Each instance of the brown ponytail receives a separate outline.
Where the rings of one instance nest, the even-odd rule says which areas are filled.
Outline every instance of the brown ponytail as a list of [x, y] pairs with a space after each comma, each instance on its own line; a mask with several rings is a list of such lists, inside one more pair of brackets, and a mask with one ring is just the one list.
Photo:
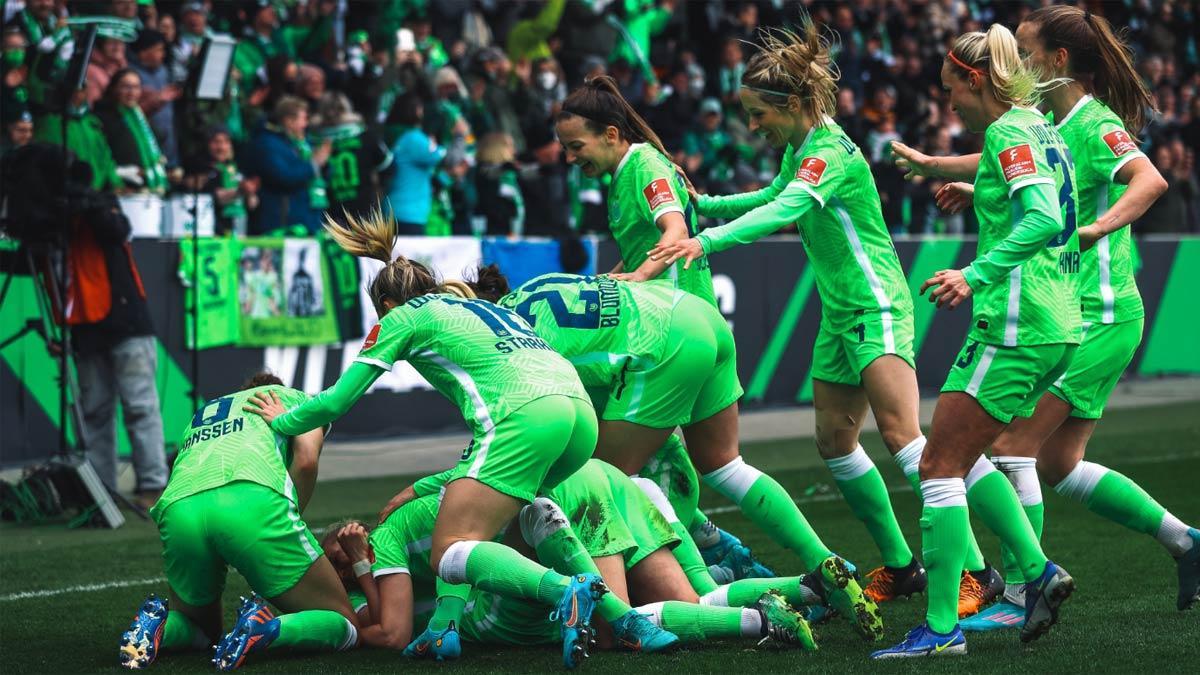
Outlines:
[[608, 126], [616, 127], [621, 137], [632, 143], [649, 143], [665, 156], [670, 156], [660, 139], [650, 126], [622, 96], [615, 81], [610, 76], [600, 75], [590, 79], [581, 87], [572, 92], [563, 102], [562, 110], [556, 115], [555, 122], [575, 117], [582, 118], [590, 131], [601, 135]]
[[1131, 51], [1106, 19], [1076, 7], [1067, 5], [1055, 5], [1040, 8], [1030, 13], [1024, 21], [1038, 25], [1038, 37], [1048, 50], [1065, 49], [1068, 53], [1071, 76], [1087, 85], [1094, 95], [1112, 109], [1121, 119], [1128, 132], [1132, 135], [1139, 133], [1147, 123], [1147, 111], [1154, 108], [1153, 100], [1145, 85], [1133, 66]]
[[495, 303], [510, 291], [509, 282], [498, 266], [494, 263], [486, 266], [480, 266], [476, 271], [475, 280], [466, 282], [477, 298]]

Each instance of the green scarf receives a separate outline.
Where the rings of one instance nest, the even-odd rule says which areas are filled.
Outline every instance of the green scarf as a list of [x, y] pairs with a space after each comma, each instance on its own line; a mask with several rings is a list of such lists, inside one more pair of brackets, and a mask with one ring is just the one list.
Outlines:
[[136, 106], [129, 107], [119, 106], [122, 117], [135, 138], [141, 160], [147, 190], [161, 194], [166, 192], [168, 186], [166, 175], [163, 169], [163, 157], [151, 128], [140, 107]]
[[[309, 191], [310, 207], [315, 210], [323, 211], [328, 208], [329, 204], [326, 192], [326, 186], [321, 170], [316, 170], [314, 179], [309, 185]], [[307, 140], [303, 138], [296, 139], [289, 136], [290, 140], [304, 162], [312, 164], [312, 149]]]
[[[225, 162], [217, 162], [214, 166], [217, 176], [220, 189], [236, 189], [240, 187], [241, 175], [236, 165], [232, 160]], [[247, 215], [244, 199], [239, 193], [238, 197], [226, 204], [220, 206], [220, 215], [225, 218], [237, 218]]]

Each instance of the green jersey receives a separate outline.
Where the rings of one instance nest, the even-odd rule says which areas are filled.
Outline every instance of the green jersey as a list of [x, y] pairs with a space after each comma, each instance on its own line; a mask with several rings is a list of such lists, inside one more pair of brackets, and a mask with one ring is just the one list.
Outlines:
[[193, 241], [187, 240], [180, 241], [180, 254], [179, 277], [185, 288], [185, 340], [190, 348], [197, 348], [192, 342], [193, 329], [192, 321], [195, 302], [199, 301], [198, 324], [195, 331], [198, 348], [202, 349], [232, 344], [239, 340], [241, 316], [239, 312], [237, 290], [237, 267], [240, 254], [240, 243], [232, 238], [207, 238], [196, 241], [198, 265], [193, 262]]
[[904, 274], [883, 217], [878, 192], [868, 164], [861, 151], [835, 122], [827, 118], [823, 126], [813, 127], [799, 148], [787, 147], [779, 174], [770, 186], [754, 193], [701, 200], [700, 211], [706, 215], [740, 216], [726, 225], [704, 231], [698, 238], [706, 252], [715, 252], [762, 238], [794, 222], [804, 243], [822, 302], [822, 321], [834, 332], [842, 332], [861, 322], [865, 313], [878, 314], [889, 320], [893, 315], [912, 315], [912, 301]]
[[477, 435], [485, 434], [511, 413], [532, 400], [549, 395], [563, 395], [590, 401], [573, 367], [515, 313], [487, 302], [444, 294], [419, 296], [391, 310], [369, 332], [356, 361], [389, 370], [396, 361], [406, 360], [438, 391], [458, 406], [468, 424]]
[[295, 407], [308, 399], [306, 394], [286, 387], [268, 386], [245, 390], [209, 401], [197, 411], [180, 439], [178, 456], [174, 464], [168, 484], [153, 510], [155, 519], [176, 500], [237, 481], [250, 481], [274, 490], [294, 503], [298, 503], [297, 493], [288, 471], [292, 457], [288, 437], [273, 431], [260, 416], [242, 411], [249, 399], [259, 392], [272, 391], [278, 395], [285, 407]]
[[[976, 259], [963, 272], [974, 293], [972, 324], [968, 338], [989, 344], [1016, 346], [1079, 342], [1081, 321], [1077, 289], [1072, 277], [1079, 272], [1079, 259], [1074, 214], [1075, 195], [1071, 155], [1064, 140], [1039, 111], [1015, 106], [987, 127], [975, 183], [974, 208], [980, 227]], [[1037, 189], [1041, 185], [1058, 198], [1046, 211], [1027, 212], [1017, 191]], [[1040, 198], [1036, 191], [1027, 198]]]
[[[667, 213], [677, 212], [683, 216], [690, 237], [698, 232], [697, 217], [682, 177], [670, 160], [651, 145], [637, 143], [631, 145], [614, 172], [608, 196], [608, 213], [609, 227], [620, 252], [625, 272], [632, 272], [645, 262], [649, 252], [662, 237], [656, 222]], [[705, 257], [695, 261], [685, 270], [681, 259], [663, 273], [673, 279], [678, 287], [716, 304], [708, 262]]]
[[[1088, 225], [1104, 214], [1124, 193], [1127, 187], [1115, 181], [1116, 174], [1130, 161], [1145, 156], [1125, 129], [1119, 117], [1104, 104], [1089, 95], [1083, 97], [1056, 127], [1072, 152], [1078, 200], [1076, 210], [1078, 225]], [[1080, 286], [1084, 322], [1109, 324], [1144, 318], [1144, 310], [1133, 272], [1130, 227], [1123, 227], [1103, 238], [1081, 256]]]
[[431, 565], [432, 536], [438, 511], [439, 498], [436, 494], [419, 498], [403, 505], [371, 532], [369, 539], [374, 556], [372, 575], [377, 578], [393, 574], [408, 574], [412, 580], [414, 617], [431, 610], [436, 600], [436, 575]]
[[620, 379], [622, 371], [633, 361], [658, 359], [664, 349], [678, 290], [666, 280], [637, 283], [625, 283], [606, 277], [548, 274], [533, 279], [499, 300], [499, 304], [516, 312], [547, 342], [574, 365], [585, 387], [609, 387]]

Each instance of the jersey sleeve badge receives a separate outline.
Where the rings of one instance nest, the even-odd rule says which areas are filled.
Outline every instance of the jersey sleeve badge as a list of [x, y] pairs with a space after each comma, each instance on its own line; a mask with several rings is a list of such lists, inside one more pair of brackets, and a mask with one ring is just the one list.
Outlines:
[[806, 157], [801, 162], [795, 174], [795, 178], [814, 186], [818, 186], [827, 167], [827, 162], [821, 158], [815, 157]]
[[1129, 135], [1125, 130], [1115, 130], [1106, 134], [1102, 137], [1105, 142], [1115, 157], [1120, 157], [1124, 155], [1137, 150], [1137, 146]]
[[652, 181], [643, 189], [643, 194], [650, 210], [652, 211], [665, 204], [674, 202], [675, 198], [666, 179], [660, 178]]
[[1024, 176], [1037, 174], [1037, 169], [1033, 159], [1032, 150], [1028, 143], [1006, 148], [998, 154], [1003, 174], [1006, 182], [1011, 182], [1015, 179]]
[[375, 324], [366, 337], [360, 351], [364, 351], [374, 346], [377, 342], [381, 328], [380, 324]]

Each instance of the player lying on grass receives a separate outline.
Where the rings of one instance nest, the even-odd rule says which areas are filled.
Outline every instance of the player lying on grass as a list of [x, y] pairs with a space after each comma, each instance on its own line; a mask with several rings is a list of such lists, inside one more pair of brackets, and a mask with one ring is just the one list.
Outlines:
[[875, 603], [863, 594], [849, 566], [826, 547], [779, 482], [743, 461], [738, 446], [738, 399], [743, 392], [737, 377], [733, 333], [717, 308], [665, 281], [631, 283], [611, 278], [556, 274], [538, 276], [510, 293], [506, 279], [495, 266], [481, 268], [470, 284], [480, 298], [492, 300], [522, 316], [539, 336], [573, 363], [583, 383], [592, 394], [601, 418], [596, 457], [614, 464], [629, 475], [640, 471], [677, 425], [683, 429], [688, 452], [706, 483], [738, 505], [744, 514], [777, 542], [797, 553], [816, 579], [822, 566], [837, 567], [846, 583], [826, 588], [833, 606], [869, 640], [882, 637], [882, 623]]
[[[1044, 105], [1072, 154], [1078, 199], [1075, 214], [1081, 251], [1080, 275], [1084, 329], [1081, 343], [1067, 370], [1040, 399], [1031, 419], [1017, 418], [992, 445], [994, 463], [1011, 480], [1038, 536], [1043, 527], [1043, 505], [1039, 477], [1058, 492], [1079, 501], [1093, 512], [1158, 540], [1176, 561], [1178, 582], [1176, 605], [1181, 611], [1196, 602], [1200, 593], [1200, 532], [1181, 522], [1128, 477], [1097, 464], [1084, 461], [1086, 446], [1104, 410], [1105, 404], [1136, 351], [1143, 333], [1144, 309], [1136, 284], [1130, 227], [1168, 186], [1140, 149], [1129, 130], [1141, 130], [1154, 103], [1130, 60], [1129, 51], [1104, 18], [1065, 4], [1036, 9], [1020, 23], [1015, 36], [1028, 62], [1050, 86], [1044, 94]], [[1006, 601], [962, 623], [963, 631], [1017, 627], [1023, 613], [1015, 558], [1005, 549]], [[896, 145], [897, 163], [912, 174], [970, 180], [977, 170], [980, 156], [929, 157], [903, 145]], [[952, 211], [969, 205], [972, 189], [968, 183], [950, 183], [938, 197]]]
[[[169, 599], [147, 598], [121, 639], [119, 658], [122, 666], [133, 669], [148, 667], [163, 650], [201, 649], [219, 640], [214, 661], [221, 671], [238, 667], [250, 648], [277, 647], [342, 650], [358, 644], [358, 620], [345, 595], [335, 571], [300, 516], [314, 492], [323, 433], [320, 427], [290, 436], [274, 433], [258, 415], [243, 414], [243, 405], [253, 396], [267, 392], [294, 407], [308, 398], [304, 393], [285, 387], [273, 374], [261, 373], [249, 379], [241, 391], [209, 401], [197, 411], [182, 435], [179, 454], [166, 489], [150, 513], [159, 528]], [[223, 637], [221, 597], [228, 565], [240, 572], [257, 595], [244, 600], [232, 630]], [[262, 597], [283, 613], [277, 618]]]
[[[606, 591], [599, 577], [584, 575], [568, 578], [543, 567], [493, 539], [523, 506], [576, 471], [591, 455], [596, 443], [595, 413], [574, 369], [513, 312], [474, 298], [472, 290], [460, 282], [440, 283], [426, 267], [403, 256], [394, 256], [395, 223], [377, 213], [351, 219], [343, 226], [327, 224], [331, 236], [349, 253], [379, 259], [386, 264], [368, 289], [381, 321], [368, 334], [358, 357], [332, 387], [299, 406], [285, 408], [275, 395], [251, 398], [252, 407], [280, 434], [296, 434], [325, 425], [344, 414], [397, 361], [406, 360], [441, 394], [458, 405], [475, 438], [457, 465], [461, 470], [444, 490], [430, 546], [430, 566], [447, 583], [469, 583], [483, 590], [559, 607], [566, 667], [575, 667], [587, 651], [591, 609]], [[364, 631], [364, 638], [374, 644], [394, 644], [395, 634], [380, 634], [378, 625]], [[385, 596], [400, 591], [391, 587], [398, 582], [385, 577], [380, 585]]]

